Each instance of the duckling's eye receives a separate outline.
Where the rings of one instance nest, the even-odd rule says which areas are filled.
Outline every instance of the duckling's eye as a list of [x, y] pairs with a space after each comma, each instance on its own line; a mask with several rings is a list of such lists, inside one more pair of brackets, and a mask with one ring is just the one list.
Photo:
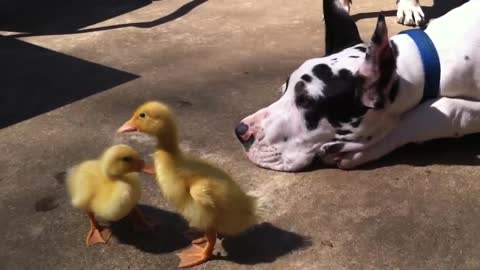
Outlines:
[[141, 113], [140, 112], [139, 117], [144, 118], [146, 117], [146, 114], [145, 113]]
[[121, 159], [126, 162], [131, 162], [132, 161], [132, 157], [128, 156], [124, 157]]

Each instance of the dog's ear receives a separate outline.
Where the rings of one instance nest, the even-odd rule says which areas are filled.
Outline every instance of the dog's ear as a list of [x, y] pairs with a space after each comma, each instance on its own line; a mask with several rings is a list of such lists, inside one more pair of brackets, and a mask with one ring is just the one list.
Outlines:
[[326, 55], [330, 55], [357, 44], [362, 43], [358, 29], [353, 20], [342, 5], [339, 0], [323, 0], [323, 8], [325, 23], [325, 37]]
[[396, 58], [394, 50], [391, 45], [389, 40], [387, 27], [384, 16], [380, 14], [377, 20], [377, 24], [364, 60], [357, 73], [360, 83], [357, 88], [362, 102], [366, 107], [376, 109], [381, 109], [384, 107], [385, 99], [392, 87], [392, 80], [395, 73], [396, 65]]

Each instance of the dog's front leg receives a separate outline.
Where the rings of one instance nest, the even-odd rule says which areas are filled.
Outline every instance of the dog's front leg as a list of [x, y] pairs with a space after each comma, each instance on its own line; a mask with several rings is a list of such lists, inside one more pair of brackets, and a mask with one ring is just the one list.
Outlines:
[[379, 142], [362, 151], [349, 153], [342, 157], [337, 164], [339, 168], [349, 169], [368, 162], [378, 159], [399, 147], [409, 143], [419, 143], [434, 139], [444, 138], [459, 137], [469, 134], [476, 133], [480, 133], [480, 102], [448, 98], [443, 97], [423, 103], [413, 110], [405, 114], [397, 126]]

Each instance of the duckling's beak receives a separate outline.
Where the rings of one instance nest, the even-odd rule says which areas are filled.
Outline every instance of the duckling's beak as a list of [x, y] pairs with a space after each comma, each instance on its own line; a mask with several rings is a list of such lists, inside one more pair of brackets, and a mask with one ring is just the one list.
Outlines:
[[145, 162], [143, 160], [139, 160], [135, 165], [135, 171], [138, 171], [139, 172], [143, 170], [145, 166]]
[[128, 132], [137, 131], [137, 127], [133, 124], [133, 118], [123, 124], [117, 131], [119, 133], [123, 133]]

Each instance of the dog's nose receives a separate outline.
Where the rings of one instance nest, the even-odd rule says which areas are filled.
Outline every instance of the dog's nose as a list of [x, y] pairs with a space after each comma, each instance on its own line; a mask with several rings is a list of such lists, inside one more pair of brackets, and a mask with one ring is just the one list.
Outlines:
[[244, 135], [248, 130], [248, 126], [242, 122], [241, 122], [236, 126], [235, 131], [235, 133], [237, 137], [240, 137]]
[[237, 137], [242, 143], [248, 140], [250, 138], [245, 138], [245, 134], [246, 135], [249, 128], [248, 125], [247, 125], [242, 122], [240, 122], [235, 128], [235, 133]]

